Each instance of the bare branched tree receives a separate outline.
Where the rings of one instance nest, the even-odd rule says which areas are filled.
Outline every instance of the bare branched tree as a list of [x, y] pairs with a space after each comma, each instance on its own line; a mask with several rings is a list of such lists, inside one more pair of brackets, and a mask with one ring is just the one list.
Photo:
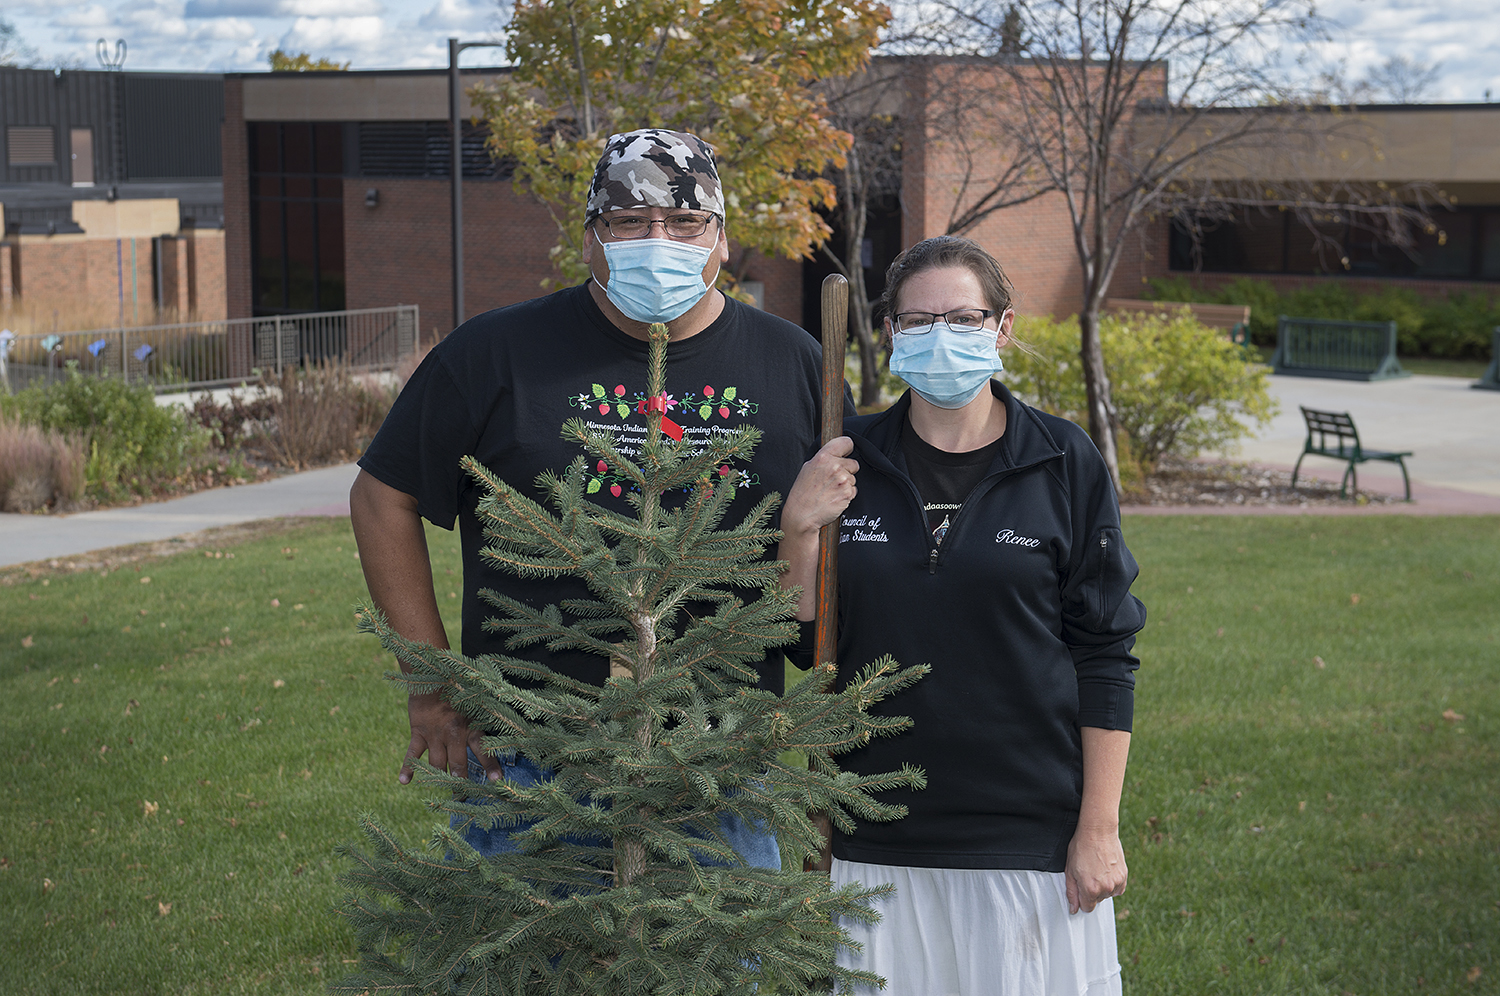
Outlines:
[[0, 16], [0, 66], [11, 67], [27, 67], [32, 65], [39, 59], [36, 51], [25, 43], [12, 22]]
[[849, 329], [860, 358], [859, 405], [872, 406], [880, 404], [881, 337], [874, 323], [873, 304], [864, 274], [863, 253], [868, 218], [873, 205], [900, 195], [902, 172], [902, 112], [912, 66], [900, 58], [878, 58], [863, 73], [822, 81], [817, 88], [827, 101], [826, 117], [834, 126], [850, 134], [852, 142], [841, 168], [833, 168], [825, 174], [837, 187], [836, 221], [843, 238], [824, 242], [819, 254], [849, 281]]
[[1379, 230], [1384, 237], [1409, 245], [1411, 221], [1426, 223], [1426, 205], [1402, 192], [1315, 176], [1332, 134], [1346, 144], [1364, 141], [1357, 115], [1309, 114], [1277, 73], [1275, 48], [1318, 27], [1311, 0], [1017, 0], [1013, 3], [944, 1], [924, 27], [928, 50], [946, 55], [926, 82], [927, 115], [955, 169], [947, 231], [967, 233], [1000, 210], [1048, 195], [1064, 202], [1082, 275], [1079, 314], [1090, 433], [1118, 483], [1117, 421], [1099, 339], [1099, 315], [1129, 240], [1153, 222], [1173, 218], [1191, 234], [1248, 209], [1290, 211], [1327, 241], [1331, 216]]

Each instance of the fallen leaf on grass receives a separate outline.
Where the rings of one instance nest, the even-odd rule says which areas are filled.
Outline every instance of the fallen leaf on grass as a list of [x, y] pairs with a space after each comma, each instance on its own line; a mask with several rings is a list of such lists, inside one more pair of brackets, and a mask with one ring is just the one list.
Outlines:
[[337, 706], [333, 706], [329, 711], [330, 716], [337, 714], [340, 710], [341, 707]]
[[301, 611], [305, 607], [303, 603], [297, 603], [293, 605], [293, 611]]
[[124, 713], [125, 717], [132, 715], [132, 710], [139, 707], [140, 703], [134, 699], [130, 699], [127, 704]]
[[56, 887], [55, 883], [48, 878], [43, 878], [42, 887], [44, 894], [51, 893]]
[[172, 904], [158, 901], [158, 908], [159, 916], [165, 917], [170, 914], [172, 908]]
[[219, 645], [226, 647], [232, 646], [232, 639], [229, 637], [224, 637], [219, 640]]
[[286, 686], [286, 682], [281, 679], [275, 679], [273, 682], [273, 688], [279, 689]]
[[280, 603], [278, 598], [273, 598], [270, 603], [271, 607], [276, 608], [280, 607]]
[[1117, 921], [1123, 921], [1130, 916], [1130, 909], [1125, 909], [1116, 913], [1116, 917]]
[[101, 745], [99, 752], [101, 756], [107, 753], [109, 749], [108, 745]]
[[1464, 714], [1459, 713], [1450, 708], [1443, 711], [1442, 716], [1443, 719], [1451, 723], [1463, 721], [1465, 718]]
[[143, 800], [143, 816], [153, 816], [159, 811], [159, 804], [155, 802], [147, 800]]
[[144, 576], [140, 579], [140, 583], [145, 584], [151, 583], [152, 578], [148, 576]]
[[49, 688], [53, 686], [61, 680], [61, 676], [59, 675], [50, 680], [47, 684]]
[[1216, 635], [1223, 638], [1225, 631], [1224, 627], [1218, 627]]
[[1472, 984], [1478, 981], [1482, 974], [1482, 969], [1478, 966], [1472, 966], [1466, 974], [1466, 978], [1469, 983]]
[[1350, 595], [1350, 599], [1351, 605], [1356, 605], [1360, 604], [1361, 598], [1360, 594], [1355, 593]]
[[295, 876], [300, 876], [305, 870], [306, 865], [298, 865], [292, 873]]
[[30, 648], [34, 645], [33, 636], [31, 635], [27, 635], [21, 639], [20, 643], [23, 648]]
[[1319, 656], [1315, 656], [1312, 661], [1317, 669], [1324, 669], [1326, 665], [1325, 661]]

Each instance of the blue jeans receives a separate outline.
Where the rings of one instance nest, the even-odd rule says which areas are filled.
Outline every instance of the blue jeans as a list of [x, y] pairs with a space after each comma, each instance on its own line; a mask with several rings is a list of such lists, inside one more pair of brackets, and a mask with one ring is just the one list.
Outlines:
[[[767, 831], [762, 823], [747, 823], [730, 814], [722, 813], [717, 816], [720, 831], [749, 867], [781, 870], [780, 852], [774, 833]], [[511, 835], [527, 828], [530, 824], [489, 829], [471, 824], [464, 833], [465, 841], [481, 855], [487, 856], [519, 850]], [[517, 755], [500, 758], [503, 778], [521, 787], [532, 786], [550, 777], [550, 773], [538, 768], [530, 759]], [[478, 784], [485, 784], [487, 776], [483, 766], [471, 748], [468, 753], [467, 773], [470, 780]], [[705, 857], [698, 861], [703, 867], [728, 867], [727, 863], [717, 858]], [[465, 820], [456, 814], [451, 817], [450, 824], [456, 830]]]

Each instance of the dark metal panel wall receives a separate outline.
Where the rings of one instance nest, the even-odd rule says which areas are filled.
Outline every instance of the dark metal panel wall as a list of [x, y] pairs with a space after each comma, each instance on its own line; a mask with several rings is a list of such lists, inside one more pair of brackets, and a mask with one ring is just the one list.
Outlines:
[[[93, 131], [94, 182], [100, 186], [132, 180], [210, 179], [222, 176], [220, 127], [223, 116], [223, 80], [218, 75], [142, 74], [74, 70], [53, 71], [0, 68], [0, 183], [72, 184], [70, 129], [87, 127]], [[10, 166], [4, 145], [7, 126], [45, 126], [53, 129], [54, 163], [48, 166]]]
[[[112, 111], [111, 74], [81, 71], [61, 71], [0, 68], [0, 123], [6, 126], [45, 126], [53, 129], [54, 165], [13, 167], [8, 164], [8, 152], [0, 155], [0, 183], [71, 183], [70, 152], [70, 131], [74, 128], [91, 128], [94, 133], [94, 174], [96, 183], [116, 182], [120, 178], [116, 169], [114, 151], [119, 141], [117, 117]], [[0, 143], [4, 143], [4, 132], [0, 129]]]
[[221, 78], [176, 78], [124, 75], [121, 81], [126, 140], [125, 145], [126, 173], [130, 180], [212, 178], [222, 176], [220, 125], [223, 117], [223, 84]]

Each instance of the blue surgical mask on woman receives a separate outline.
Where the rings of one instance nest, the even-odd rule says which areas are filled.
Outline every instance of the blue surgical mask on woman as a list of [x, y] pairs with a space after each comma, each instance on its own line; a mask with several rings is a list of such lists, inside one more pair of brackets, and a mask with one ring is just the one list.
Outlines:
[[650, 238], [604, 243], [594, 232], [604, 253], [609, 272], [609, 283], [601, 286], [609, 299], [627, 318], [647, 324], [672, 321], [688, 311], [707, 293], [712, 283], [703, 281], [703, 270], [718, 245], [706, 246], [666, 239]]
[[1004, 369], [997, 351], [998, 330], [985, 328], [957, 330], [944, 321], [937, 321], [926, 334], [896, 333], [893, 337], [890, 370], [905, 381], [923, 399], [939, 408], [958, 409], [973, 401], [986, 386], [992, 375]]

